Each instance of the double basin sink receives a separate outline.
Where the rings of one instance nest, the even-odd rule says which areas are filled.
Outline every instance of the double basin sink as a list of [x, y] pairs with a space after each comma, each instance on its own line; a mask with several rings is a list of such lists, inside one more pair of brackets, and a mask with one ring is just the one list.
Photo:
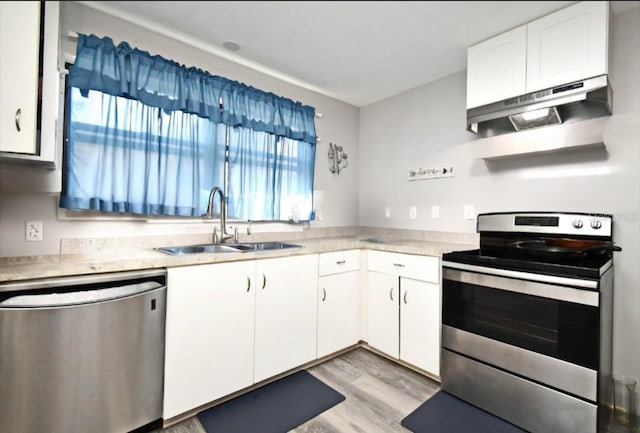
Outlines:
[[255, 243], [242, 243], [220, 244], [207, 244], [180, 246], [162, 247], [156, 248], [156, 250], [170, 254], [176, 255], [185, 254], [210, 253], [241, 252], [254, 252], [301, 247], [300, 245], [278, 242], [257, 242]]

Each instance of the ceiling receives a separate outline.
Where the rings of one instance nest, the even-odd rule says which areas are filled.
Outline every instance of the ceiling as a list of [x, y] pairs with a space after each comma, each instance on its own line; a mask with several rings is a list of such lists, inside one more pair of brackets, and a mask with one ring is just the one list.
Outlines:
[[[576, 1], [368, 1], [116, 1], [82, 2], [87, 5], [203, 48], [212, 53], [267, 74], [359, 107], [367, 105], [457, 72], [466, 69], [466, 47], [570, 5]], [[613, 14], [618, 14], [640, 6], [640, 1], [611, 1]], [[223, 48], [223, 41], [233, 41], [241, 47], [235, 53]]]

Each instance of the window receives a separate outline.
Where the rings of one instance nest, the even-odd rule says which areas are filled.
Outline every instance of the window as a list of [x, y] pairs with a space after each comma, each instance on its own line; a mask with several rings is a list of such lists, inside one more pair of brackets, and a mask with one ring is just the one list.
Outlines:
[[116, 47], [110, 39], [79, 35], [76, 60], [70, 69], [67, 97], [66, 141], [63, 191], [59, 207], [148, 215], [202, 216], [206, 211], [209, 191], [215, 186], [226, 187], [229, 217], [259, 221], [311, 220], [315, 150], [314, 108], [196, 69], [181, 66], [172, 61], [131, 48], [124, 42]]
[[[229, 143], [229, 200], [228, 213], [230, 217], [245, 220], [308, 220], [313, 206], [312, 202], [315, 148], [311, 144], [241, 127], [232, 128]], [[252, 203], [248, 207], [245, 203]]]

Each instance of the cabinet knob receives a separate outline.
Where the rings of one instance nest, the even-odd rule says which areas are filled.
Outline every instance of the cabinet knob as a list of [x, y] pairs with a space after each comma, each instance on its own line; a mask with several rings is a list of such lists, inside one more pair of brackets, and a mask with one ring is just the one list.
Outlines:
[[408, 291], [405, 291], [403, 299], [404, 299], [404, 303], [407, 304], [407, 295]]
[[396, 267], [401, 268], [405, 267], [405, 265], [400, 263], [393, 263], [393, 266]]
[[326, 298], [326, 290], [325, 288], [321, 289], [323, 290], [323, 294], [322, 301], [324, 302]]
[[341, 260], [336, 262], [337, 265], [341, 265], [346, 263], [346, 260]]
[[249, 276], [247, 276], [247, 287], [246, 291], [249, 292], [251, 287], [251, 281]]
[[22, 112], [20, 108], [16, 111], [15, 119], [15, 123], [17, 131], [20, 132], [21, 130], [21, 114]]
[[393, 302], [393, 292], [394, 288], [392, 287], [390, 290], [390, 298]]
[[263, 275], [263, 281], [262, 288], [265, 289], [267, 280], [266, 281], [266, 277], [264, 273]]

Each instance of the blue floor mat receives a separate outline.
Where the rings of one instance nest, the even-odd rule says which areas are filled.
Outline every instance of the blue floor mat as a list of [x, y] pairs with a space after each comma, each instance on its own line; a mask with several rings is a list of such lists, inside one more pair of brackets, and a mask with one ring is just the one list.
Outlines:
[[415, 433], [525, 433], [527, 432], [485, 411], [467, 403], [443, 391], [439, 391], [405, 418], [401, 421], [401, 425]]
[[303, 370], [221, 404], [198, 414], [198, 418], [208, 433], [285, 433], [298, 426], [344, 400], [345, 397], [309, 373]]

